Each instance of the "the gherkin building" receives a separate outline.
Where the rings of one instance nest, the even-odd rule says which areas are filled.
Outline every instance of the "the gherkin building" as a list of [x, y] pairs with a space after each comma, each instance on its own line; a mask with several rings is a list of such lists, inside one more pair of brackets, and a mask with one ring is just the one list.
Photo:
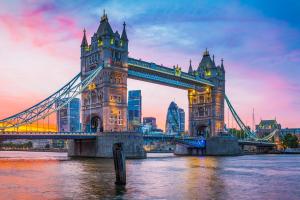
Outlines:
[[184, 110], [178, 107], [176, 103], [172, 101], [169, 106], [166, 119], [166, 129], [165, 129], [167, 134], [171, 134], [173, 135], [182, 133], [185, 129], [185, 115]]

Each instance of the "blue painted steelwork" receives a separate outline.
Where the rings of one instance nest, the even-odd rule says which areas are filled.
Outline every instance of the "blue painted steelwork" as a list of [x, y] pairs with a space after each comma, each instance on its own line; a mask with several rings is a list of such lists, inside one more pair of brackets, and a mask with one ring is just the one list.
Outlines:
[[147, 80], [151, 82], [164, 84], [170, 86], [177, 87], [185, 89], [196, 89], [196, 86], [192, 84], [190, 84], [183, 82], [162, 77], [158, 75], [149, 74], [141, 72], [134, 71], [129, 69], [128, 72], [128, 77], [130, 78], [142, 80]]
[[256, 137], [255, 133], [252, 133], [248, 127], [244, 124], [240, 118], [231, 104], [227, 96], [225, 94], [225, 100], [234, 118], [238, 125], [241, 129], [242, 130], [244, 131], [248, 138], [256, 138]]
[[200, 137], [201, 138], [197, 137], [181, 136], [170, 135], [160, 134], [143, 134], [143, 136], [144, 140], [148, 140], [163, 141], [171, 141], [177, 143], [179, 143], [185, 145], [189, 147], [200, 148], [205, 148], [206, 146], [206, 141], [204, 138]]
[[144, 62], [146, 61], [139, 60], [132, 58], [128, 58], [128, 74], [129, 78], [147, 80], [151, 82], [166, 84], [166, 85], [174, 87], [179, 87], [185, 89], [195, 89], [200, 86], [215, 86], [211, 82], [205, 79], [187, 73], [180, 70], [180, 73], [176, 73], [176, 69], [174, 69], [158, 65], [154, 63]]
[[176, 142], [187, 146], [189, 147], [198, 148], [205, 148], [206, 146], [206, 140], [202, 138], [188, 138], [184, 139], [176, 139]]

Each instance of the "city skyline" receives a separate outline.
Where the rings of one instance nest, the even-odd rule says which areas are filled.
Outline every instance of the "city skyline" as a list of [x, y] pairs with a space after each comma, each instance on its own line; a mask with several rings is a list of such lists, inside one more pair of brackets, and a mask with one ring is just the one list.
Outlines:
[[[51, 2], [37, 2], [32, 6], [29, 1], [19, 2], [15, 1], [11, 3], [0, 3], [0, 17], [2, 44], [0, 58], [4, 61], [1, 68], [2, 76], [1, 81], [0, 118], [7, 117], [32, 105], [45, 98], [64, 84], [80, 70], [79, 49], [83, 28], [86, 28], [88, 38], [92, 35], [98, 24], [104, 8], [108, 14], [110, 23], [120, 31], [123, 20], [127, 22], [130, 51], [128, 55], [171, 67], [177, 64], [187, 72], [190, 58], [195, 71], [201, 59], [203, 51], [207, 48], [215, 57], [217, 64], [223, 57], [227, 77], [226, 86], [226, 92], [233, 103], [238, 113], [247, 124], [251, 125], [253, 106], [255, 110], [256, 123], [261, 119], [276, 119], [285, 127], [298, 127], [300, 107], [299, 100], [300, 87], [296, 77], [300, 71], [296, 67], [300, 64], [299, 35], [299, 26], [296, 19], [292, 17], [299, 3], [279, 11], [275, 4], [273, 10], [268, 10], [265, 4], [254, 1], [250, 4], [245, 4], [238, 2], [228, 4], [221, 1], [213, 5], [207, 2], [192, 2], [190, 7], [183, 9], [179, 1], [171, 8], [166, 11], [160, 10], [167, 7], [169, 3], [157, 2], [160, 6], [144, 3], [139, 3], [144, 9], [139, 10], [136, 5], [127, 2], [123, 4], [137, 12], [118, 12], [122, 7], [122, 3], [109, 2], [101, 3], [92, 2], [88, 5], [79, 0], [73, 5], [66, 4], [61, 1]], [[186, 110], [188, 104], [186, 91], [128, 79], [128, 90], [141, 89], [143, 97], [143, 116], [153, 116], [157, 118], [158, 126], [163, 128], [168, 105], [175, 98], [177, 104]], [[147, 15], [151, 11], [155, 11], [153, 15]], [[285, 11], [291, 8], [290, 15]], [[225, 111], [225, 123], [228, 115]], [[17, 10], [12, 14], [11, 9]], [[207, 8], [211, 12], [204, 12]], [[252, 25], [256, 27], [253, 31]]]

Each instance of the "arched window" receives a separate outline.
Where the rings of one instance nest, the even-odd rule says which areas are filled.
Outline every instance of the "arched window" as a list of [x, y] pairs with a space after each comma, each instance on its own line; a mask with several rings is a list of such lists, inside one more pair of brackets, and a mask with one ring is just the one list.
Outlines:
[[97, 103], [97, 95], [95, 91], [94, 90], [91, 94], [92, 102], [92, 104]]
[[82, 98], [85, 99], [83, 101], [85, 106], [87, 106], [89, 103], [89, 98], [87, 96]]

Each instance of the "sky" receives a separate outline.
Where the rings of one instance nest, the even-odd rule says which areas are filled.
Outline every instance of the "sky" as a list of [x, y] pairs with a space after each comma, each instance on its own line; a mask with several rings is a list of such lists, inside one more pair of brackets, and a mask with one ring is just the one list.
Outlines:
[[[123, 20], [127, 25], [127, 35], [129, 39], [129, 57], [138, 58], [171, 67], [177, 64], [187, 72], [190, 58], [194, 69], [196, 69], [206, 48], [214, 55], [218, 65], [223, 57], [226, 74], [226, 93], [238, 113], [246, 124], [252, 125], [252, 111], [254, 107], [256, 124], [262, 119], [276, 119], [284, 127], [300, 127], [300, 13], [300, 1], [284, 0], [262, 1], [258, 0], [244, 1], [175, 1], [75, 1], [29, 0], [13, 1], [0, 1], [0, 118], [8, 117], [42, 100], [60, 88], [80, 71], [80, 45], [83, 34], [82, 30], [86, 27], [88, 38], [97, 30], [103, 10], [105, 9], [113, 30], [121, 32]], [[186, 111], [186, 118], [188, 118], [187, 101], [187, 91], [128, 79], [128, 89], [141, 89], [143, 105], [142, 116], [156, 116], [159, 128], [164, 128], [165, 124], [167, 108], [171, 101], [175, 102]], [[224, 123], [228, 122], [226, 109]], [[232, 117], [229, 117], [229, 126], [232, 124]]]

